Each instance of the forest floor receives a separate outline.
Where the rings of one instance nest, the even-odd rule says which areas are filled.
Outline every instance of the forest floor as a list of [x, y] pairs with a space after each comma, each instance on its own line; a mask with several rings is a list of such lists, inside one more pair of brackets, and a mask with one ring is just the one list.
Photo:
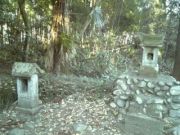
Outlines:
[[2, 135], [15, 132], [19, 135], [24, 134], [30, 135], [34, 134], [39, 135], [121, 135], [123, 131], [119, 123], [117, 117], [118, 112], [117, 112], [110, 106], [110, 102], [113, 100], [112, 91], [113, 85], [113, 81], [108, 79], [108, 81], [100, 79], [90, 78], [85, 77], [67, 76], [63, 75], [61, 76], [49, 75], [45, 75], [40, 78], [40, 97], [43, 103], [43, 107], [36, 117], [32, 119], [25, 119], [20, 118], [21, 114], [14, 110], [16, 102], [7, 109], [0, 113], [0, 133]]

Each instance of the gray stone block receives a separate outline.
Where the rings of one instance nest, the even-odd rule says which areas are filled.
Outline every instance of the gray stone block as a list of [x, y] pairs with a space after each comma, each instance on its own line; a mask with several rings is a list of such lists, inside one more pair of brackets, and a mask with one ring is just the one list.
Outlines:
[[142, 88], [146, 87], [146, 82], [145, 81], [141, 81], [138, 86], [138, 87]]
[[142, 66], [140, 70], [139, 71], [139, 75], [143, 77], [153, 78], [157, 78], [158, 72], [151, 67], [146, 66]]
[[143, 105], [139, 105], [139, 104], [135, 102], [131, 102], [129, 108], [128, 107], [128, 112], [133, 113], [143, 113]]
[[178, 110], [170, 110], [169, 112], [169, 116], [175, 118], [180, 118], [180, 109]]
[[171, 103], [172, 110], [173, 109], [175, 110], [180, 109], [180, 104], [175, 103]]
[[172, 98], [172, 102], [176, 103], [180, 103], [180, 96], [173, 96]]
[[150, 96], [152, 97], [148, 98], [147, 103], [150, 104], [154, 103], [157, 104], [163, 104], [164, 100], [161, 98]]
[[121, 94], [120, 99], [125, 100], [129, 99], [128, 98], [128, 96], [126, 95], [122, 95]]
[[167, 95], [166, 92], [167, 91], [160, 91], [156, 93], [158, 96], [165, 97]]
[[170, 90], [170, 94], [173, 95], [180, 95], [180, 86], [173, 86]]
[[178, 127], [174, 127], [173, 130], [173, 135], [180, 135], [180, 126], [176, 126]]
[[155, 86], [154, 91], [157, 92], [161, 91], [160, 87], [156, 87]]
[[10, 130], [8, 134], [9, 135], [25, 135], [25, 130], [17, 128], [13, 128], [15, 129]]
[[159, 86], [165, 86], [165, 83], [161, 81], [157, 84], [159, 84]]
[[125, 130], [128, 134], [137, 135], [163, 135], [163, 130], [164, 124], [163, 122], [146, 116], [142, 114], [127, 114], [126, 118], [125, 119]]
[[168, 91], [170, 88], [168, 86], [164, 86], [164, 88], [163, 86], [161, 90]]
[[116, 90], [112, 92], [114, 93], [113, 94], [117, 96], [123, 93], [122, 90]]
[[74, 131], [77, 132], [81, 133], [87, 129], [87, 125], [82, 123], [74, 123], [73, 128]]
[[147, 105], [146, 109], [148, 117], [149, 116], [158, 118], [162, 118], [164, 113], [166, 113], [167, 115], [168, 111], [167, 109], [164, 105], [160, 104], [151, 104]]
[[127, 84], [126, 86], [125, 82], [121, 81], [120, 84], [120, 85], [123, 90], [127, 90]]
[[136, 85], [138, 83], [138, 79], [137, 78], [133, 78], [133, 81]]
[[173, 87], [173, 82], [167, 82], [166, 84], [171, 87], [172, 85]]
[[148, 82], [147, 86], [149, 87], [147, 88], [153, 89], [155, 87], [154, 84], [153, 84], [150, 82]]
[[180, 81], [175, 81], [176, 86], [177, 85], [180, 85]]
[[137, 96], [136, 97], [136, 102], [139, 104], [143, 104], [143, 99], [141, 97]]
[[121, 108], [125, 107], [126, 101], [124, 100], [118, 99], [116, 103], [117, 103], [117, 105]]

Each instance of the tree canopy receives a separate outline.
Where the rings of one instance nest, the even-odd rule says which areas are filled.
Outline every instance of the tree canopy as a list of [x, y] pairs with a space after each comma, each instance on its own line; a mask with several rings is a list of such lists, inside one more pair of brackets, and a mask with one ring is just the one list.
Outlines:
[[[0, 0], [0, 43], [2, 54], [1, 59], [8, 58], [14, 61], [27, 61], [40, 63], [42, 66], [47, 68], [52, 66], [49, 71], [57, 70], [57, 72], [67, 72], [60, 67], [59, 64], [66, 69], [72, 61], [71, 58], [75, 58], [78, 50], [84, 48], [89, 50], [86, 55], [89, 56], [94, 53], [98, 54], [103, 45], [106, 48], [114, 48], [118, 42], [122, 42], [118, 44], [134, 44], [138, 45], [139, 41], [136, 34], [140, 32], [149, 33], [159, 33], [165, 35], [165, 48], [163, 52], [165, 57], [171, 57], [169, 49], [175, 48], [177, 33], [179, 13], [179, 0], [112, 0], [114, 1], [106, 0], [28, 0]], [[54, 45], [54, 53], [48, 53], [52, 48]], [[56, 37], [56, 43], [51, 41]], [[58, 7], [56, 12], [54, 9]], [[115, 40], [113, 38], [117, 36]], [[170, 44], [173, 47], [169, 47]], [[11, 54], [7, 53], [11, 51]], [[53, 68], [58, 67], [60, 68]]]

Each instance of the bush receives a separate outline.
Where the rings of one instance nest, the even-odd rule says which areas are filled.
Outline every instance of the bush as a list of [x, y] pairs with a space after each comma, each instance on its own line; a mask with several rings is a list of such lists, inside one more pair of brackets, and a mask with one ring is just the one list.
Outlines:
[[16, 91], [14, 91], [12, 84], [4, 82], [4, 83], [1, 84], [0, 93], [0, 110], [5, 109], [7, 109], [11, 104], [17, 100], [17, 96]]

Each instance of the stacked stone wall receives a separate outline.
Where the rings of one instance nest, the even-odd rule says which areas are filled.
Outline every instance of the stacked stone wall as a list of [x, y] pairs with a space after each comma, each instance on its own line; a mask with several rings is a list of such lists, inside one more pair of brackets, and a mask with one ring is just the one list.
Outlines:
[[153, 118], [164, 120], [167, 118], [177, 119], [180, 118], [180, 82], [175, 80], [173, 77], [169, 76], [165, 76], [159, 77], [155, 79], [151, 78], [145, 78], [137, 76], [125, 74], [116, 79], [114, 83], [114, 88], [113, 92], [114, 96], [114, 101], [116, 108], [118, 108], [120, 112], [127, 113], [141, 113]]

